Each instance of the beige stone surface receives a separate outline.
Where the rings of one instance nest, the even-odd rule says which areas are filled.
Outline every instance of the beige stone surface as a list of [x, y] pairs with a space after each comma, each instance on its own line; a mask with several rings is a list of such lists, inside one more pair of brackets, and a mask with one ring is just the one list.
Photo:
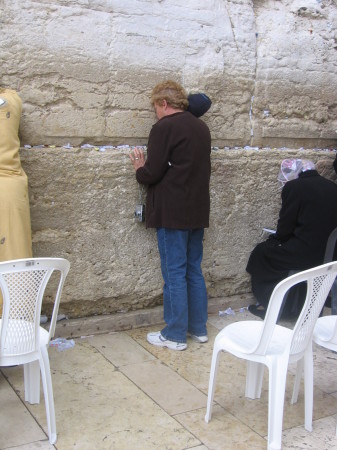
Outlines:
[[182, 83], [189, 92], [204, 91], [213, 99], [212, 110], [204, 116], [211, 129], [215, 145], [254, 145], [326, 147], [336, 143], [336, 5], [334, 0], [267, 0], [263, 1], [241, 0], [189, 0], [182, 2], [175, 0], [157, 1], [137, 0], [91, 1], [39, 0], [1, 0], [0, 5], [2, 36], [0, 44], [1, 83], [19, 90], [25, 103], [21, 131], [24, 144], [72, 144], [108, 142], [113, 144], [145, 142], [153, 117], [148, 98], [153, 85], [164, 78], [173, 78]]
[[[100, 151], [77, 148], [33, 148], [21, 150], [23, 166], [28, 176], [33, 236], [33, 251], [35, 256], [51, 256], [64, 257], [70, 260], [71, 268], [65, 285], [59, 313], [67, 314], [70, 319], [98, 315], [119, 314], [120, 329], [128, 328], [127, 323], [123, 322], [123, 314], [151, 308], [162, 303], [162, 281], [159, 257], [154, 229], [146, 229], [144, 223], [134, 222], [134, 209], [139, 200], [140, 191], [129, 158], [130, 149], [123, 148]], [[317, 162], [319, 173], [336, 181], [332, 166], [335, 152], [310, 150], [247, 150], [239, 149], [220, 149], [212, 151], [211, 200], [210, 228], [205, 231], [203, 269], [210, 298], [239, 295], [250, 291], [250, 281], [245, 269], [249, 255], [256, 244], [266, 238], [263, 227], [276, 227], [280, 203], [280, 194], [277, 179], [281, 160], [288, 157], [305, 157]], [[135, 321], [139, 326], [146, 324], [146, 319], [140, 312]], [[50, 314], [50, 306], [48, 297], [43, 307], [46, 314]], [[243, 306], [238, 296], [231, 308]]]
[[205, 409], [195, 410], [175, 416], [177, 420], [181, 422], [187, 429], [198, 436], [208, 449], [232, 449], [245, 450], [249, 448], [256, 450], [262, 450], [266, 449], [266, 440], [241, 422], [230, 413], [219, 406], [214, 406], [214, 416], [208, 424], [204, 421]]
[[50, 443], [46, 440], [43, 441], [31, 442], [27, 444], [24, 444], [19, 446], [11, 447], [11, 450], [53, 450], [55, 447], [49, 444]]
[[[291, 450], [300, 449], [309, 449], [315, 450], [320, 449], [329, 450], [333, 450], [337, 448], [337, 438], [335, 434], [336, 428], [336, 422], [337, 416], [329, 416], [322, 419], [315, 421], [315, 425], [311, 433], [307, 432], [303, 427], [292, 428], [283, 432], [283, 448]], [[304, 441], [308, 441], [306, 445], [304, 445]]]
[[94, 347], [109, 361], [116, 367], [120, 369], [124, 366], [142, 364], [150, 361], [154, 361], [155, 357], [145, 350], [143, 346], [135, 343], [134, 339], [127, 335], [127, 334], [116, 333], [112, 333], [99, 335], [88, 338], [88, 342]]
[[[9, 384], [2, 374], [0, 374], [0, 402], [1, 406], [0, 411], [0, 421], [1, 425], [0, 440], [0, 448], [12, 448], [22, 444], [27, 445], [31, 445], [31, 448], [38, 448], [45, 449], [54, 448], [51, 446], [47, 445], [39, 447], [34, 442], [45, 438], [44, 434], [27, 409], [22, 403], [19, 397]], [[23, 376], [23, 371], [21, 367], [21, 374]]]
[[[193, 386], [192, 386], [176, 373], [169, 368], [156, 361], [146, 363], [129, 365], [121, 369], [121, 371], [166, 411], [171, 415], [173, 415], [203, 407], [206, 400], [206, 396]], [[165, 380], [165, 389], [163, 389], [163, 380]], [[185, 398], [189, 399], [188, 403]]]

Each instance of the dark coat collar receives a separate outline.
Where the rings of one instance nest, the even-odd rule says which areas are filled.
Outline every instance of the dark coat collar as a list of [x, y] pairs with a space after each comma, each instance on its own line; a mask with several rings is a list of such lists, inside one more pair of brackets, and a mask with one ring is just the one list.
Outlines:
[[315, 170], [308, 170], [304, 172], [301, 172], [298, 177], [301, 178], [305, 178], [315, 176], [319, 176], [318, 172]]

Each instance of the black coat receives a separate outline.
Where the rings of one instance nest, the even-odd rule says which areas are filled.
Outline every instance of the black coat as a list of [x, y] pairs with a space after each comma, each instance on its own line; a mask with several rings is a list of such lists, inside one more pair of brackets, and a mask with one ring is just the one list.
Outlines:
[[204, 228], [209, 226], [210, 199], [209, 187], [211, 167], [210, 163], [211, 143], [210, 131], [205, 123], [186, 111], [162, 117], [152, 128], [149, 137], [147, 159], [145, 165], [136, 171], [136, 178], [138, 182], [148, 186], [146, 206], [146, 226], [152, 228], [162, 227], [174, 229], [187, 229]]
[[268, 240], [257, 245], [251, 254], [247, 266], [247, 270], [252, 276], [252, 290], [258, 302], [267, 306], [272, 292], [277, 283], [287, 277], [290, 270], [304, 270], [322, 264], [326, 245], [329, 235], [337, 225], [337, 184], [320, 176], [317, 171], [311, 170], [300, 174], [298, 179], [287, 182], [282, 191], [282, 204], [279, 216], [276, 234], [271, 236]]

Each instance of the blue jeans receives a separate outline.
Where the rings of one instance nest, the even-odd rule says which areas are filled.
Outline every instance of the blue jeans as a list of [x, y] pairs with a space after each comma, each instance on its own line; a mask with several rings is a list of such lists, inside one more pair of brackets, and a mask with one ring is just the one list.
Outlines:
[[202, 273], [201, 264], [203, 253], [203, 241], [204, 229], [184, 230], [161, 228], [157, 228], [157, 235], [158, 245], [161, 261], [161, 268], [164, 281], [164, 318], [166, 325], [161, 332], [165, 338], [176, 342], [185, 343], [187, 332], [199, 336], [207, 335], [206, 323], [208, 315], [207, 310], [207, 306], [208, 302], [205, 281]]

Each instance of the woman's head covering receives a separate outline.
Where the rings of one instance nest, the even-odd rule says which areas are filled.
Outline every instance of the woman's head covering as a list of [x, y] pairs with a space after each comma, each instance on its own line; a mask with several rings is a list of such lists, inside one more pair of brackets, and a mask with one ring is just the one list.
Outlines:
[[315, 170], [315, 165], [312, 161], [308, 160], [296, 159], [286, 159], [281, 162], [280, 172], [279, 170], [278, 179], [279, 185], [281, 188], [289, 181], [298, 178], [299, 174], [308, 170]]

